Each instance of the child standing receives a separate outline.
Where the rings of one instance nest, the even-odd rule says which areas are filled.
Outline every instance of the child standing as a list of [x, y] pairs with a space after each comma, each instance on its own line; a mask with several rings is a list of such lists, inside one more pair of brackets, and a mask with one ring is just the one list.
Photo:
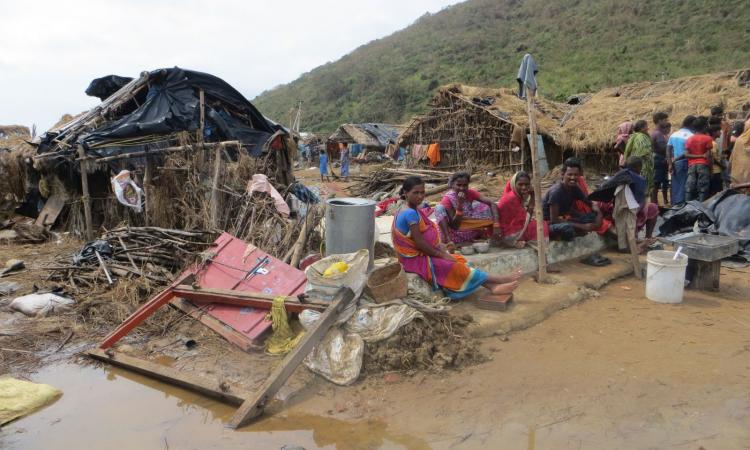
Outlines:
[[706, 117], [698, 117], [694, 122], [695, 134], [689, 137], [685, 144], [686, 151], [685, 155], [688, 161], [688, 172], [685, 190], [686, 197], [686, 201], [697, 199], [702, 202], [708, 198], [710, 190], [711, 168], [711, 152], [714, 143], [712, 137], [708, 134], [707, 129], [708, 123]]

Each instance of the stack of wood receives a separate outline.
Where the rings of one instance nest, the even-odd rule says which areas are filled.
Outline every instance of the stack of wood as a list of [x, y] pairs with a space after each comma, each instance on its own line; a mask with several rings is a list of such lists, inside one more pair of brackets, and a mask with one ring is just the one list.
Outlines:
[[113, 249], [111, 258], [99, 255], [95, 258], [90, 258], [77, 265], [72, 263], [69, 256], [59, 259], [51, 266], [46, 268], [50, 270], [49, 280], [68, 284], [75, 289], [91, 287], [103, 283], [112, 284], [116, 278], [129, 278], [138, 277], [159, 283], [168, 283], [176, 273], [191, 262], [197, 260], [200, 253], [209, 247], [216, 237], [214, 233], [202, 231], [190, 231], [152, 227], [129, 227], [114, 229], [105, 233], [102, 237]]
[[396, 192], [401, 186], [406, 178], [412, 176], [419, 176], [427, 183], [439, 185], [433, 189], [428, 189], [428, 195], [440, 192], [448, 188], [447, 182], [452, 172], [446, 172], [434, 170], [417, 169], [387, 168], [372, 173], [367, 177], [361, 179], [349, 188], [349, 192], [356, 197], [369, 197], [374, 194], [383, 192], [392, 193]]

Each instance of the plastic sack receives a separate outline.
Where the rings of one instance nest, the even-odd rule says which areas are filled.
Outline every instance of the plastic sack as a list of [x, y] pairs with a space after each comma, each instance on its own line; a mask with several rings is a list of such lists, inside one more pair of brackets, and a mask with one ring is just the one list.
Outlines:
[[361, 370], [364, 352], [364, 341], [358, 334], [346, 333], [338, 327], [330, 329], [322, 340], [304, 360], [306, 366], [315, 373], [338, 385], [349, 385], [358, 379]]
[[128, 170], [121, 170], [118, 174], [111, 179], [111, 184], [117, 200], [122, 204], [135, 210], [139, 213], [142, 212], [142, 191], [132, 179]]
[[344, 327], [347, 331], [360, 335], [365, 342], [372, 343], [380, 341], [389, 338], [400, 328], [415, 319], [424, 317], [422, 313], [410, 306], [401, 304], [382, 307], [360, 308], [346, 323]]
[[8, 378], [0, 378], [0, 426], [17, 418], [25, 416], [50, 403], [61, 396], [62, 392], [55, 388], [49, 385], [30, 382], [7, 377]]
[[[367, 268], [369, 261], [369, 251], [365, 248], [354, 253], [328, 256], [312, 264], [305, 269], [307, 284], [304, 293], [313, 298], [327, 301], [331, 301], [341, 287], [349, 287], [355, 294], [355, 299], [360, 296], [367, 280]], [[345, 262], [348, 266], [348, 270], [343, 273], [337, 273], [327, 277], [323, 275], [326, 269], [336, 262]]]
[[45, 293], [43, 294], [31, 294], [15, 298], [10, 304], [10, 308], [23, 313], [28, 316], [44, 316], [50, 313], [61, 311], [69, 308], [76, 302], [72, 299], [67, 298], [51, 293]]

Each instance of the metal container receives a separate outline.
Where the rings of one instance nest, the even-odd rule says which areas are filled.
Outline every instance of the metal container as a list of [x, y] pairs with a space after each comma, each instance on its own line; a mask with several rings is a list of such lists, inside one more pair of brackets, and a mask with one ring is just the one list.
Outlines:
[[687, 255], [691, 259], [709, 262], [716, 261], [736, 254], [739, 250], [739, 244], [738, 239], [728, 236], [715, 235], [698, 233], [687, 233], [665, 238], [662, 239], [672, 244], [675, 249], [681, 246], [683, 247], [682, 253]]
[[352, 253], [362, 249], [369, 249], [369, 256], [368, 271], [374, 267], [374, 248], [376, 235], [375, 216], [376, 202], [368, 199], [354, 198], [334, 198], [326, 201], [325, 225], [325, 250], [326, 256], [337, 254]]

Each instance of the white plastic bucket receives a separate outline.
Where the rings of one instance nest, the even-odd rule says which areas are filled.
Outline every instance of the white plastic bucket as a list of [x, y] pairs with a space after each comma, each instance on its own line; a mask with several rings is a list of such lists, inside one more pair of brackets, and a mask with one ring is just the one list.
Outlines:
[[654, 302], [665, 303], [681, 303], [683, 298], [685, 276], [688, 259], [686, 255], [682, 254], [675, 260], [675, 251], [654, 250], [647, 253], [646, 297]]

